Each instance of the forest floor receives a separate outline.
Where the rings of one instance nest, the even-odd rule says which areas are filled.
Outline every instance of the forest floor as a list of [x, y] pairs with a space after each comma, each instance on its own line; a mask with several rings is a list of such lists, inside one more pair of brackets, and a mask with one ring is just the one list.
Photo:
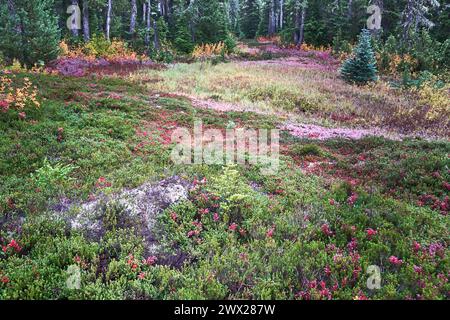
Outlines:
[[[126, 75], [68, 77], [38, 73], [17, 73], [12, 83], [20, 83], [26, 76], [35, 84], [44, 100], [40, 109], [27, 110], [25, 119], [11, 111], [0, 115], [0, 246], [0, 299], [418, 299], [449, 299], [449, 238], [450, 144], [448, 140], [448, 119], [427, 119], [425, 107], [413, 96], [382, 83], [361, 87], [346, 84], [338, 76], [338, 62], [328, 54], [279, 49], [270, 45], [248, 48], [248, 59], [237, 58], [225, 63], [179, 63], [156, 69], [142, 69]], [[191, 130], [199, 118], [205, 128], [223, 131], [231, 128], [280, 129], [280, 168], [275, 175], [262, 175], [261, 165], [183, 165], [172, 162], [173, 132], [181, 127]], [[379, 267], [381, 286], [375, 289], [367, 284], [373, 275], [371, 266]], [[76, 282], [80, 277], [79, 290], [68, 284]]]

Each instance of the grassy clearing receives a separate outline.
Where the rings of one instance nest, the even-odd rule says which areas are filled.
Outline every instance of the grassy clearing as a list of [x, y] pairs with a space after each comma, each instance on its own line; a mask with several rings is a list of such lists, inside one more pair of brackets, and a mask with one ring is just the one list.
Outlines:
[[269, 112], [302, 122], [309, 122], [332, 126], [383, 127], [401, 133], [412, 133], [448, 136], [448, 118], [444, 112], [441, 117], [427, 117], [429, 106], [424, 100], [420, 101], [416, 94], [405, 92], [399, 89], [393, 89], [384, 83], [368, 86], [358, 87], [347, 84], [340, 79], [335, 71], [324, 72], [323, 67], [326, 62], [303, 57], [289, 57], [291, 58], [266, 61], [248, 62], [236, 62], [214, 65], [208, 63], [178, 64], [166, 70], [136, 73], [130, 79], [145, 86], [153, 92], [164, 93], [179, 93], [205, 100], [216, 101], [219, 109], [221, 103], [230, 103], [249, 111]]

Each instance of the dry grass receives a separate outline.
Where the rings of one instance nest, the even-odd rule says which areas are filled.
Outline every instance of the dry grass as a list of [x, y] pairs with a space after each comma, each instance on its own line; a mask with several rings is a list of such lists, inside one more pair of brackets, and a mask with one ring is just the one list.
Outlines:
[[349, 85], [339, 78], [337, 70], [330, 67], [327, 62], [307, 57], [292, 57], [285, 59], [250, 62], [233, 62], [216, 65], [202, 63], [188, 64], [176, 64], [166, 70], [156, 71], [143, 71], [131, 75], [132, 80], [143, 83], [154, 93], [176, 93], [202, 100], [212, 101], [216, 106], [221, 104], [236, 105], [235, 109], [252, 111], [257, 110], [267, 113], [277, 113], [299, 121], [335, 126], [364, 127], [381, 127], [401, 133], [440, 136], [448, 136], [448, 117], [435, 117], [431, 119], [426, 116], [429, 108], [426, 104], [421, 104], [416, 94], [391, 88], [385, 83], [381, 82], [368, 86], [361, 87]]

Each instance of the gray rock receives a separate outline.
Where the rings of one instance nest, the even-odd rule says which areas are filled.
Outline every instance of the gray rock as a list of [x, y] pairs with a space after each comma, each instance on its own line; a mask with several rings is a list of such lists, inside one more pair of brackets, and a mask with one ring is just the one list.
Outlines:
[[108, 229], [107, 215], [108, 210], [114, 210], [117, 217], [117, 227], [125, 229], [128, 228], [132, 229], [145, 239], [146, 245], [146, 250], [148, 254], [156, 253], [158, 245], [155, 235], [155, 229], [158, 215], [170, 206], [188, 198], [188, 190], [190, 185], [187, 181], [175, 176], [156, 183], [147, 183], [137, 188], [123, 191], [117, 194], [109, 196], [100, 196], [97, 200], [77, 205], [72, 207], [65, 216], [68, 223], [72, 230], [81, 232], [94, 241], [99, 241]]

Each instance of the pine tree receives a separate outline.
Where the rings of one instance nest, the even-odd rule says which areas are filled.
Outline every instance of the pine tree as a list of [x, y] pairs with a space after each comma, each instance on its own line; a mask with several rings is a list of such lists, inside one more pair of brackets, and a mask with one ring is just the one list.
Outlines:
[[0, 38], [0, 52], [7, 64], [11, 63], [13, 59], [19, 59], [21, 62], [23, 59], [23, 52], [21, 49], [21, 34], [22, 30], [16, 8], [14, 4], [10, 1], [0, 4], [0, 34], [2, 35]]
[[363, 84], [377, 80], [377, 70], [375, 56], [371, 42], [371, 36], [368, 30], [364, 29], [360, 35], [358, 44], [353, 53], [352, 57], [345, 61], [340, 71], [343, 78], [350, 83]]
[[60, 32], [58, 29], [57, 17], [53, 14], [53, 0], [14, 0], [0, 6], [0, 45], [0, 51], [10, 60], [17, 59], [23, 64], [30, 67], [40, 61], [47, 62], [57, 57], [59, 46]]
[[257, 35], [260, 36], [264, 36], [268, 35], [269, 26], [270, 22], [270, 0], [263, 0], [261, 1], [260, 10], [260, 21], [258, 27]]
[[241, 6], [241, 20], [240, 22], [241, 26], [241, 30], [246, 38], [253, 38], [256, 36], [260, 22], [260, 8], [258, 0], [243, 0]]
[[411, 42], [411, 40], [419, 30], [419, 28], [423, 27], [430, 28], [434, 27], [435, 23], [428, 19], [427, 15], [431, 8], [436, 8], [440, 7], [439, 1], [435, 0], [407, 0], [406, 6], [403, 12], [402, 25], [403, 31], [402, 40], [405, 42]]
[[229, 22], [228, 23], [230, 27], [230, 31], [237, 35], [241, 34], [239, 17], [240, 15], [240, 0], [229, 0], [228, 3], [228, 18]]
[[184, 53], [190, 53], [194, 48], [194, 43], [188, 27], [189, 23], [187, 15], [180, 10], [175, 14], [174, 23], [171, 27], [171, 31], [173, 35], [173, 44], [177, 51]]
[[228, 24], [226, 12], [226, 7], [223, 1], [215, 0], [197, 0], [196, 4], [197, 22], [195, 23], [194, 30], [195, 39], [196, 43], [216, 43], [220, 41], [224, 41], [228, 35]]

